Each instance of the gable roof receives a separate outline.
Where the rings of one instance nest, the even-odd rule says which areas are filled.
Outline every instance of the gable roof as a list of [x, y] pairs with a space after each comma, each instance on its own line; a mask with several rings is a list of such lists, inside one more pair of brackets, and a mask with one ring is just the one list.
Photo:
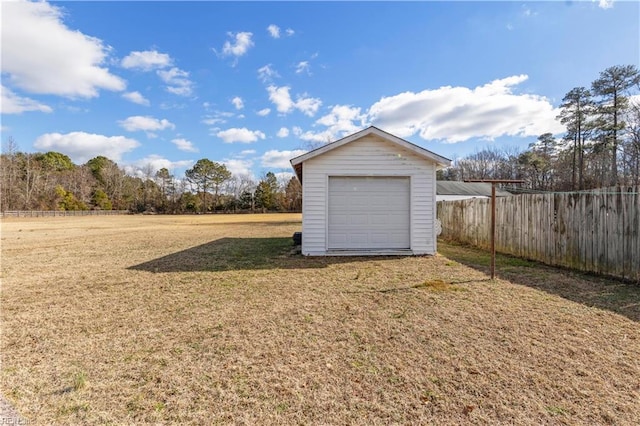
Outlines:
[[391, 134], [384, 131], [374, 126], [371, 126], [367, 128], [308, 152], [290, 160], [298, 178], [302, 183], [302, 166], [304, 162], [310, 159], [321, 155], [327, 152], [369, 135], [375, 135], [383, 139], [388, 142], [398, 145], [412, 152], [425, 159], [435, 162], [438, 168], [443, 168], [450, 165], [451, 160]]

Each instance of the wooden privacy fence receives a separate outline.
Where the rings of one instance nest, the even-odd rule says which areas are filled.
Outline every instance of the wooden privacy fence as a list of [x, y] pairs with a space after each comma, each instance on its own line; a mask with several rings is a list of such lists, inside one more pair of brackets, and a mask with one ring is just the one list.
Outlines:
[[78, 210], [76, 211], [5, 211], [0, 213], [2, 217], [45, 217], [68, 216], [83, 216], [106, 215], [117, 215], [130, 214], [129, 210]]
[[[553, 265], [613, 276], [640, 282], [640, 187], [624, 187], [590, 192], [515, 195], [510, 197], [501, 197], [496, 200], [496, 251]], [[438, 202], [438, 217], [442, 224], [442, 237], [451, 239], [489, 249], [490, 245], [491, 204], [489, 199], [473, 199], [469, 200]]]

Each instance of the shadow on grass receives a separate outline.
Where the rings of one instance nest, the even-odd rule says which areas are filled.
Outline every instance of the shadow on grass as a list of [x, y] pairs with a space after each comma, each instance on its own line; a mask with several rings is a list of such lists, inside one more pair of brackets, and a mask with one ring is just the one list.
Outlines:
[[[370, 257], [308, 257], [298, 254], [294, 254], [294, 248], [291, 237], [281, 238], [223, 238], [130, 267], [128, 269], [158, 273], [165, 272], [186, 272], [242, 270], [277, 269], [298, 269], [323, 268], [333, 264], [349, 263], [374, 260]], [[375, 260], [383, 259], [387, 256], [379, 256]]]
[[[496, 276], [514, 283], [538, 289], [584, 305], [609, 310], [627, 317], [632, 320], [640, 322], [640, 285], [625, 282], [610, 278], [597, 276], [577, 271], [549, 266], [539, 263], [507, 255], [496, 254]], [[438, 241], [438, 250], [440, 254], [450, 259], [488, 274], [490, 273], [490, 253], [477, 248], [444, 241]]]

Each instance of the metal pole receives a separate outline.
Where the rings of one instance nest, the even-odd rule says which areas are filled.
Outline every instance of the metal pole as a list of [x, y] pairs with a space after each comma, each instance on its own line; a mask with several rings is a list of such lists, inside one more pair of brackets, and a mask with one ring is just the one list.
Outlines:
[[496, 216], [496, 192], [495, 187], [496, 183], [492, 181], [491, 202], [491, 210], [492, 208], [491, 216], [491, 267], [490, 265], [491, 273], [491, 279], [493, 280], [495, 277], [495, 256], [496, 258], [495, 249], [495, 238], [496, 232], [495, 228]]
[[496, 192], [495, 185], [498, 183], [524, 183], [524, 180], [505, 180], [495, 179], [497, 180], [490, 179], [482, 180], [484, 179], [476, 180], [465, 180], [465, 182], [484, 182], [491, 183], [491, 229], [491, 260], [490, 271], [492, 281], [495, 277], [495, 256], [496, 258], [495, 249], [496, 223]]

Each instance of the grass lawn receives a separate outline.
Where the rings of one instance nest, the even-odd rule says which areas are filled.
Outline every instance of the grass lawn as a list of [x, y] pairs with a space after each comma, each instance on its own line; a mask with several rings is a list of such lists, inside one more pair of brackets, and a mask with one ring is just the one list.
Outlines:
[[30, 424], [388, 424], [637, 424], [640, 408], [640, 287], [499, 256], [497, 281], [489, 281], [487, 274], [488, 257], [480, 251], [441, 242], [438, 257], [307, 258], [291, 253], [291, 234], [300, 229], [300, 215], [135, 216], [11, 219], [2, 222], [1, 355], [0, 392]]

